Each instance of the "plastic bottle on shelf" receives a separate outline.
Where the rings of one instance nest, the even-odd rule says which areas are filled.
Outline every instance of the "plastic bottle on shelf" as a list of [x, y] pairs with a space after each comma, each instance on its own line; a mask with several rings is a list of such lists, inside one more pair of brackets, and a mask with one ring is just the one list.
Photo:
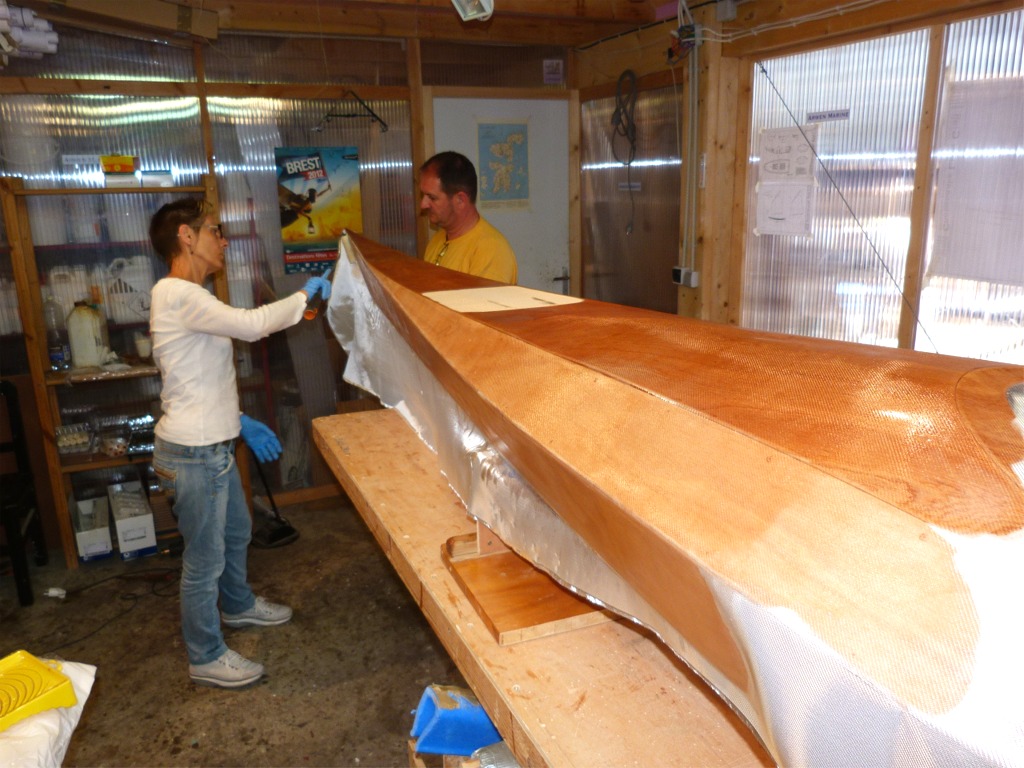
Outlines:
[[103, 346], [109, 353], [110, 347], [108, 325], [108, 318], [104, 301], [104, 296], [101, 287], [93, 283], [90, 287], [91, 305], [98, 312], [101, 319], [100, 331]]
[[103, 365], [109, 347], [103, 343], [102, 331], [105, 327], [105, 323], [99, 311], [84, 301], [78, 301], [68, 318], [67, 326], [73, 364], [75, 368], [81, 368]]
[[47, 344], [51, 370], [65, 370], [71, 367], [72, 360], [63, 307], [52, 295], [49, 289], [44, 289], [43, 298], [43, 312], [47, 335]]

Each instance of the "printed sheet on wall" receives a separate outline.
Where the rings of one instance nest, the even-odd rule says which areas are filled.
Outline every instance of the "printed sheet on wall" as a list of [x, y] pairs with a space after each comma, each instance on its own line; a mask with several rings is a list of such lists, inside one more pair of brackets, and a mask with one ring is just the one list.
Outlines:
[[362, 233], [362, 214], [358, 151], [357, 147], [288, 147], [275, 149], [275, 158], [278, 170], [277, 184], [285, 269], [285, 273], [318, 272], [334, 262], [337, 256], [337, 244], [343, 229]]

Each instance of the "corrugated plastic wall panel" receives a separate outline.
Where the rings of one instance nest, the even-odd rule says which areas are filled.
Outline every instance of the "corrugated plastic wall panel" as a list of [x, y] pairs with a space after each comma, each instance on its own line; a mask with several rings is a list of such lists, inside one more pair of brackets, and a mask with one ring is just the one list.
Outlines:
[[103, 186], [103, 178], [97, 157], [108, 154], [132, 154], [139, 156], [142, 170], [171, 169], [178, 185], [195, 185], [205, 171], [198, 98], [192, 97], [148, 97], [105, 95], [8, 95], [0, 103], [0, 172], [23, 177], [27, 187], [74, 187]]
[[630, 145], [625, 137], [616, 134], [612, 121], [617, 102], [613, 97], [582, 104], [582, 174], [581, 193], [583, 213], [583, 293], [585, 297], [673, 313], [677, 311], [677, 288], [671, 278], [672, 267], [678, 264], [680, 203], [679, 97], [673, 87], [638, 93], [635, 106], [636, 147], [634, 160], [627, 166]]
[[268, 225], [278, 221], [274, 147], [358, 147], [365, 235], [404, 252], [415, 254], [415, 218], [418, 208], [414, 197], [408, 102], [374, 101], [366, 103], [387, 125], [386, 131], [368, 117], [333, 118], [323, 122], [325, 114], [361, 112], [355, 101], [302, 101], [263, 99], [210, 98], [209, 105], [213, 126], [217, 176], [221, 186], [222, 216], [228, 222], [253, 218], [258, 228], [266, 227], [266, 246], [280, 252], [280, 228]]
[[[889, 346], [896, 346], [906, 258], [915, 157], [928, 47], [928, 31], [921, 31], [765, 61], [755, 67], [748, 195], [748, 227], [743, 280], [742, 325], [752, 328]], [[832, 110], [848, 113], [847, 117], [817, 122], [809, 234], [761, 234], [755, 228], [758, 206], [765, 205], [773, 189], [759, 185], [761, 131], [809, 125], [808, 114]]]
[[62, 79], [80, 78], [121, 81], [126, 80], [195, 82], [193, 51], [190, 43], [179, 46], [162, 44], [157, 42], [89, 31], [57, 24], [53, 28], [59, 33], [58, 52], [35, 60], [27, 58], [11, 58], [7, 67], [3, 69], [3, 76], [32, 77]]
[[1024, 12], [1019, 11], [968, 21], [949, 27], [946, 50], [946, 71], [933, 156], [935, 199], [921, 304], [921, 331], [915, 339], [915, 348], [1024, 365], [1024, 226], [1021, 215], [1024, 198]]

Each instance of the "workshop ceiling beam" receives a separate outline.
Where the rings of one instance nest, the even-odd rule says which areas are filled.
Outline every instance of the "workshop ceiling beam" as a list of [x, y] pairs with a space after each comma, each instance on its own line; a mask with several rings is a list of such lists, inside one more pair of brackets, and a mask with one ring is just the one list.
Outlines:
[[218, 15], [199, 6], [165, 0], [17, 0], [17, 5], [29, 8], [45, 19], [53, 23], [111, 32], [148, 30], [166, 37], [183, 37], [215, 40], [218, 34]]
[[722, 25], [720, 32], [735, 39], [722, 47], [726, 56], [764, 56], [782, 50], [791, 51], [802, 44], [808, 47], [820, 47], [824, 41], [840, 42], [851, 38], [891, 34], [936, 22], [944, 22], [952, 18], [999, 13], [1020, 8], [1020, 0], [885, 0], [862, 7], [847, 0], [840, 2], [833, 0], [745, 0], [739, 4], [736, 18]]
[[450, 0], [308, 0], [302, 3], [282, 2], [278, 0], [177, 0], [181, 3], [217, 14], [221, 31], [265, 33], [320, 34], [343, 36], [402, 38], [472, 42], [577, 46], [626, 32], [655, 21], [664, 0], [495, 0], [494, 14], [486, 22], [462, 22]]

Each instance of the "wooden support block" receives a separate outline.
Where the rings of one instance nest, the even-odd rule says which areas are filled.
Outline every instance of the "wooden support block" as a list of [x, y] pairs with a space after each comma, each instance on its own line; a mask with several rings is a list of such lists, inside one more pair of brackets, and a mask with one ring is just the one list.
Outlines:
[[609, 611], [596, 607], [562, 586], [511, 550], [485, 545], [498, 550], [491, 553], [472, 552], [481, 540], [473, 541], [474, 533], [450, 538], [442, 548], [442, 557], [455, 579], [499, 645], [503, 646], [605, 622], [612, 618]]
[[477, 520], [475, 533], [461, 535], [450, 537], [444, 545], [444, 557], [453, 560], [459, 560], [510, 551], [509, 547], [492, 531]]
[[426, 768], [426, 764], [420, 755], [416, 752], [415, 747], [416, 741], [411, 738], [408, 742], [409, 768]]
[[416, 751], [416, 739], [408, 739], [409, 768], [444, 768], [444, 756], [438, 755], [420, 753]]
[[481, 522], [477, 521], [477, 548], [480, 555], [496, 554], [500, 552], [508, 552], [509, 548], [497, 535]]

